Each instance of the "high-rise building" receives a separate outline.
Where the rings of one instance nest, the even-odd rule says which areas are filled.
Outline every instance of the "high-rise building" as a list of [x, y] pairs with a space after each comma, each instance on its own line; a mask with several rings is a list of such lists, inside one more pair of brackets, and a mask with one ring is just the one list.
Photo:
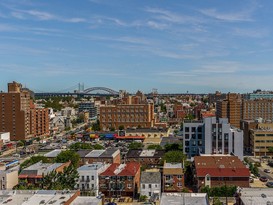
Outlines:
[[32, 137], [31, 130], [30, 107], [30, 95], [28, 91], [22, 89], [22, 85], [16, 82], [11, 82], [13, 83], [8, 83], [8, 93], [0, 93], [0, 107], [1, 105], [0, 112], [1, 119], [0, 126], [0, 132], [10, 132], [10, 140], [24, 140]]
[[49, 130], [49, 112], [47, 108], [40, 107], [36, 105], [31, 102], [31, 107], [30, 111], [31, 115], [30, 114], [31, 122], [31, 134], [34, 136], [38, 136], [45, 135], [50, 133]]
[[217, 118], [228, 118], [231, 125], [236, 127], [239, 128], [240, 126], [240, 121], [242, 118], [242, 101], [241, 96], [240, 94], [232, 93], [228, 93], [226, 99], [221, 101], [217, 101], [216, 106], [216, 114]]
[[49, 121], [48, 110], [44, 108], [39, 108], [35, 106], [30, 98], [30, 94], [28, 89], [23, 89], [21, 84], [16, 82], [11, 82], [13, 83], [8, 83], [8, 93], [0, 93], [0, 114], [1, 118], [0, 127], [0, 132], [10, 132], [10, 140], [25, 140], [37, 136], [49, 133]]

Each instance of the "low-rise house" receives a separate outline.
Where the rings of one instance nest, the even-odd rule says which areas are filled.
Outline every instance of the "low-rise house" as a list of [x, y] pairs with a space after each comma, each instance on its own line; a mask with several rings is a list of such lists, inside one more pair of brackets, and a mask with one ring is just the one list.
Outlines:
[[164, 162], [163, 173], [163, 192], [180, 192], [183, 190], [184, 186], [184, 172], [182, 163], [168, 163]]
[[155, 171], [151, 171], [150, 170], [142, 172], [141, 171], [140, 189], [140, 195], [145, 196], [147, 196], [150, 201], [154, 201], [159, 199], [161, 195], [161, 174], [159, 170]]
[[161, 160], [165, 153], [165, 150], [147, 150], [135, 149], [131, 149], [133, 150], [129, 150], [126, 156], [126, 162], [139, 162], [143, 166], [153, 167], [159, 165]]
[[106, 197], [111, 197], [128, 196], [134, 198], [135, 198], [138, 192], [139, 192], [140, 180], [140, 164], [136, 162], [129, 162], [131, 163], [123, 164], [115, 164], [117, 163], [112, 164], [103, 172], [99, 175], [99, 191], [103, 193]]
[[212, 155], [210, 156], [198, 156], [194, 157], [194, 162], [193, 171], [195, 178], [195, 182], [197, 190], [200, 191], [202, 187], [208, 186], [211, 187], [228, 186], [232, 186], [249, 187], [249, 183], [250, 171], [237, 156], [228, 156], [222, 155], [216, 156]]
[[27, 180], [27, 183], [31, 184], [36, 185], [38, 186], [41, 181], [42, 181], [43, 177], [52, 171], [61, 172], [63, 172], [64, 168], [69, 166], [71, 162], [69, 161], [70, 162], [62, 163], [45, 163], [39, 162], [28, 167], [22, 170], [19, 176], [19, 179], [22, 180]]
[[6, 189], [10, 190], [15, 186], [18, 184], [18, 170], [13, 169], [15, 170], [9, 169], [11, 170], [1, 170], [0, 173], [0, 190], [6, 190]]
[[77, 170], [79, 174], [79, 179], [77, 183], [76, 188], [80, 189], [82, 191], [90, 191], [96, 196], [98, 196], [99, 190], [99, 180], [98, 178], [99, 174], [106, 170], [110, 165], [111, 164], [100, 163], [102, 162], [98, 162], [96, 163], [84, 165], [78, 168]]
[[59, 154], [63, 151], [60, 149], [56, 149], [54, 150], [53, 150], [43, 155], [51, 162], [53, 162], [58, 155]]
[[121, 163], [121, 159], [120, 150], [116, 148], [109, 148], [105, 150], [93, 150], [86, 155], [85, 156], [83, 162], [84, 160], [84, 164], [90, 164], [96, 162], [114, 163]]
[[179, 205], [183, 205], [187, 204], [192, 205], [207, 205], [211, 204], [209, 202], [208, 195], [205, 193], [163, 193], [160, 201], [160, 205], [173, 205], [171, 204]]

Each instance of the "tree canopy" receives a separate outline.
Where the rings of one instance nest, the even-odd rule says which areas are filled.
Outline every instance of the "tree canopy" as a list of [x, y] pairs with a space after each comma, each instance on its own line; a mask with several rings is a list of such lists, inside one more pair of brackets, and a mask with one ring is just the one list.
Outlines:
[[148, 150], [152, 149], [159, 150], [163, 150], [163, 149], [160, 145], [154, 144], [152, 144], [147, 147]]
[[171, 151], [183, 151], [183, 147], [182, 143], [175, 143], [171, 144], [167, 143], [164, 147], [166, 151], [166, 152]]
[[77, 167], [80, 159], [80, 157], [75, 151], [69, 150], [65, 150], [58, 154], [55, 160], [55, 162], [60, 163], [64, 163], [70, 161], [71, 161], [71, 164], [75, 167]]
[[129, 144], [128, 148], [131, 149], [142, 149], [143, 145], [141, 142], [133, 142]]
[[162, 162], [167, 161], [165, 162], [172, 163], [182, 163], [185, 159], [186, 161], [186, 155], [182, 154], [184, 153], [180, 151], [168, 151], [170, 152], [166, 152], [163, 157], [162, 160]]

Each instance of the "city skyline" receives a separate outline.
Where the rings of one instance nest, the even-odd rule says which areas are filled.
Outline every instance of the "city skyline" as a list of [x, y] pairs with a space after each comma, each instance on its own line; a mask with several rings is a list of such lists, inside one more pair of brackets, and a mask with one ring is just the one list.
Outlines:
[[259, 88], [263, 90], [272, 90], [273, 84], [270, 80], [273, 76], [272, 41], [272, 31], [271, 22], [273, 15], [270, 9], [273, 5], [273, 1], [235, 1], [221, 2], [214, 0], [196, 1], [112, 1], [108, 0], [60, 1], [28, 1], [5, 0], [0, 2], [0, 45], [1, 49], [0, 76], [0, 90], [6, 91], [8, 82], [16, 81], [35, 91], [58, 91], [75, 85], [79, 82], [83, 82], [86, 87], [107, 87], [117, 90], [124, 89], [132, 93], [140, 90], [146, 93], [151, 92], [154, 87], [161, 93], [209, 93], [218, 90], [222, 92], [251, 92]]

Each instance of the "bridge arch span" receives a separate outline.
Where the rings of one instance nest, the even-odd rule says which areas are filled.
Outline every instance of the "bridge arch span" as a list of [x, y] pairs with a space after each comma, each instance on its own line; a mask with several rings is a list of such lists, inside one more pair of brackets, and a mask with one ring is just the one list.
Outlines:
[[83, 91], [83, 93], [89, 93], [93, 91], [99, 90], [107, 92], [110, 94], [117, 95], [120, 93], [112, 89], [104, 87], [90, 87], [92, 88], [88, 88]]

